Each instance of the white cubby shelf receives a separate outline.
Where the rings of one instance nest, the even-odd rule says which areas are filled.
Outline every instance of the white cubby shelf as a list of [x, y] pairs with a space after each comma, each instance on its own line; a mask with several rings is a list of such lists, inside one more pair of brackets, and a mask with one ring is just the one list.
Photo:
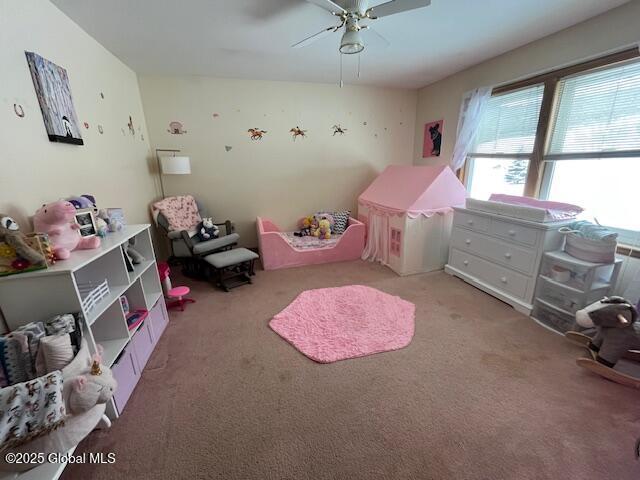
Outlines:
[[[83, 334], [92, 353], [96, 353], [100, 344], [103, 349], [103, 363], [114, 369], [114, 375], [119, 374], [118, 383], [129, 390], [119, 404], [115, 397], [107, 405], [107, 415], [113, 419], [118, 418], [145, 365], [141, 365], [133, 372], [134, 381], [130, 380], [129, 372], [121, 366], [135, 356], [136, 342], [143, 348], [139, 349], [148, 357], [168, 322], [168, 317], [158, 274], [149, 224], [127, 225], [121, 231], [108, 234], [97, 249], [73, 251], [69, 259], [57, 262], [47, 269], [4, 277], [0, 277], [0, 307], [9, 331], [33, 321], [44, 321], [57, 314], [82, 312], [85, 322]], [[17, 478], [24, 480], [35, 478], [57, 479], [64, 468], [65, 464], [46, 464], [27, 472], [19, 474], [8, 474], [0, 478]], [[142, 322], [133, 330], [129, 331], [120, 298], [124, 294], [127, 298], [131, 310], [145, 309], [149, 311], [151, 322]], [[135, 240], [135, 249], [143, 255], [145, 260], [128, 271], [121, 248], [131, 240]], [[108, 294], [99, 296], [99, 300], [89, 305], [83, 305], [83, 297], [87, 296], [85, 285], [98, 286], [106, 281], [108, 285]], [[154, 342], [149, 346], [145, 341], [149, 337]]]
[[[0, 278], [0, 303], [7, 325], [11, 330], [30, 321], [43, 321], [56, 314], [82, 312], [85, 320], [85, 334], [91, 350], [95, 352], [97, 343], [104, 348], [103, 362], [110, 367], [128, 343], [135, 331], [129, 331], [119, 298], [124, 294], [129, 300], [131, 309], [151, 309], [162, 295], [149, 228], [150, 224], [128, 225], [121, 231], [108, 234], [97, 249], [73, 251], [69, 259], [57, 262], [48, 269]], [[97, 284], [108, 281], [109, 293], [89, 310], [84, 310], [78, 284]], [[133, 272], [128, 272], [121, 248], [131, 239], [135, 239], [135, 248], [145, 257], [145, 261], [135, 266]]]

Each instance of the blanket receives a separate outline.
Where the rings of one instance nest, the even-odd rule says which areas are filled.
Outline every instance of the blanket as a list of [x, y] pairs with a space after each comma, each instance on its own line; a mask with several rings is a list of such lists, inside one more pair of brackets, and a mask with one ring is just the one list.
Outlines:
[[47, 434], [63, 424], [66, 413], [64, 406], [62, 392], [63, 380], [61, 371], [55, 371], [45, 376], [0, 389], [0, 451], [20, 445], [29, 441], [34, 438]]
[[282, 237], [295, 249], [300, 250], [325, 249], [335, 247], [341, 236], [339, 235], [333, 235], [328, 239], [322, 239], [312, 236], [307, 236], [299, 237], [294, 235], [293, 232], [279, 232]]
[[169, 225], [169, 231], [193, 230], [202, 220], [198, 210], [197, 204], [193, 196], [189, 195], [183, 196], [169, 197], [154, 203], [152, 209], [154, 220], [155, 218], [157, 223], [157, 216], [160, 212], [166, 218]]

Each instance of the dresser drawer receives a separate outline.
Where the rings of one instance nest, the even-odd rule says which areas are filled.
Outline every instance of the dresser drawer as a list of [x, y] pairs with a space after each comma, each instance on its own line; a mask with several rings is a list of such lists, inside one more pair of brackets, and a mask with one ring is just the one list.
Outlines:
[[521, 299], [525, 299], [530, 278], [526, 276], [505, 268], [499, 266], [468, 253], [460, 251], [452, 248], [450, 258], [450, 265], [455, 268], [490, 285]]
[[527, 245], [534, 246], [537, 244], [539, 234], [539, 230], [537, 229], [495, 219], [491, 220], [490, 232], [494, 235], [513, 241]]
[[490, 223], [490, 218], [478, 215], [456, 211], [454, 217], [454, 226], [461, 226], [470, 229], [478, 231], [485, 232], [489, 231]]
[[527, 274], [533, 274], [535, 269], [536, 262], [536, 252], [513, 244], [507, 243], [485, 235], [473, 232], [456, 227], [452, 233], [451, 246], [460, 250], [472, 253]]

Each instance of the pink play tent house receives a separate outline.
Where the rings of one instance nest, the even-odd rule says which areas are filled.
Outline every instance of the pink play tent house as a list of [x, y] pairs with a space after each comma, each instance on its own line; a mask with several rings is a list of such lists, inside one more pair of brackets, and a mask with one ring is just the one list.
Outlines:
[[451, 169], [447, 166], [411, 166], [393, 165], [387, 167], [358, 198], [358, 219], [367, 224], [368, 233], [366, 247], [361, 258], [380, 262], [388, 266], [401, 276], [442, 269], [446, 263], [453, 218], [453, 206], [465, 206], [466, 190]]

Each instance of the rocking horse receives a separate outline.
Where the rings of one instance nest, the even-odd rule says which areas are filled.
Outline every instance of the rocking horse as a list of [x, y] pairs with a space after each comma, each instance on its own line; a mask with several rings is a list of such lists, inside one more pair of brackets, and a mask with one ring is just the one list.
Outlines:
[[587, 329], [595, 328], [595, 336], [591, 337], [580, 332], [570, 331], [565, 333], [565, 337], [574, 343], [587, 348], [591, 358], [580, 358], [575, 361], [579, 366], [615, 382], [635, 388], [640, 388], [640, 378], [622, 371], [626, 360], [640, 361], [640, 325], [638, 321], [638, 311], [632, 304], [623, 298], [614, 296], [604, 298], [576, 312], [576, 323], [580, 326]]

